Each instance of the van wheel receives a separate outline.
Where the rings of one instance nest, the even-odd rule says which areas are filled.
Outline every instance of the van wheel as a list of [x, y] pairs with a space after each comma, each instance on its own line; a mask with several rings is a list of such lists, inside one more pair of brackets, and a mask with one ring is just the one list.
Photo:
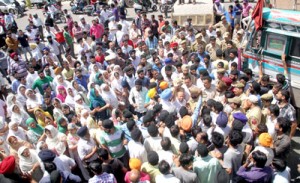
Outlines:
[[157, 11], [157, 5], [154, 5], [152, 8], [153, 12], [156, 11]]

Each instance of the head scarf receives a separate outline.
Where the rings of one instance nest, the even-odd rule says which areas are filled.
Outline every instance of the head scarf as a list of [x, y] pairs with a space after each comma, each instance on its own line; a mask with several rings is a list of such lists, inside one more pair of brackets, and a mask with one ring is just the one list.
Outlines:
[[6, 102], [7, 106], [10, 106], [14, 104], [13, 99], [15, 96], [14, 94], [9, 94], [6, 99]]
[[27, 99], [26, 95], [23, 95], [20, 91], [21, 88], [24, 87], [26, 88], [26, 86], [22, 84], [20, 84], [17, 89], [17, 93], [16, 97], [19, 102], [25, 104], [25, 103]]
[[60, 154], [64, 153], [66, 149], [66, 146], [63, 141], [62, 143], [60, 139], [64, 134], [60, 133], [55, 127], [51, 125], [48, 125], [44, 128], [50, 131], [51, 135], [51, 137], [47, 136], [46, 140], [46, 144], [47, 144], [49, 149], [51, 150], [55, 150], [58, 154]]
[[57, 120], [58, 127], [58, 131], [65, 134], [67, 131], [67, 127], [65, 127], [61, 126], [61, 122], [64, 120], [62, 119], [67, 120], [63, 117], [59, 117]]
[[51, 118], [52, 119], [53, 119], [51, 115], [50, 116], [49, 112], [46, 112], [39, 108], [37, 108], [34, 110], [34, 114], [37, 120], [38, 124], [42, 126], [43, 127], [47, 126], [46, 125], [45, 122], [45, 118], [42, 118], [38, 117], [37, 118], [36, 112], [39, 111], [44, 114], [45, 117], [47, 117], [46, 116]]
[[104, 83], [103, 80], [104, 79], [99, 79], [99, 76], [102, 75], [99, 71], [95, 76], [95, 83], [99, 85], [100, 86]]
[[[26, 125], [28, 126], [29, 130], [33, 131], [34, 133], [41, 136], [42, 135], [44, 131], [43, 127], [42, 127], [38, 124], [37, 123], [33, 118], [28, 118], [26, 121]], [[30, 127], [31, 122], [32, 123], [36, 123], [36, 127], [34, 128]]]
[[[23, 127], [26, 127], [25, 122], [27, 118], [28, 120], [29, 116], [26, 111], [23, 110], [19, 105], [15, 104], [11, 105], [13, 106], [10, 106], [9, 110], [12, 112], [11, 117], [11, 121], [15, 121], [18, 122], [19, 125]], [[19, 113], [14, 112], [13, 110], [16, 106], [19, 107]]]
[[19, 163], [20, 168], [22, 172], [27, 172], [31, 170], [34, 165], [38, 162], [39, 162], [38, 159], [37, 155], [36, 155], [34, 150], [30, 149], [29, 150], [30, 157], [29, 155], [29, 157], [25, 157], [21, 154], [27, 149], [29, 148], [27, 147], [23, 146], [21, 147], [20, 147], [18, 151]]
[[[20, 149], [18, 148], [21, 147], [23, 144], [20, 139], [18, 139], [15, 135], [11, 134], [10, 133], [7, 137], [7, 141], [9, 145], [12, 149], [16, 150]], [[11, 144], [9, 141], [10, 137], [13, 137], [17, 139], [17, 144]]]
[[[67, 96], [67, 92], [64, 86], [62, 85], [61, 85], [57, 87], [57, 93], [56, 97], [63, 103], [64, 103]], [[59, 91], [59, 90], [63, 90], [64, 92], [64, 94], [60, 94]]]
[[95, 90], [93, 87], [90, 92], [90, 98], [91, 102], [90, 107], [93, 108], [93, 104], [98, 105], [102, 107], [106, 105], [106, 103], [100, 95], [98, 93], [98, 97], [97, 95], [96, 97]]
[[28, 95], [30, 91], [34, 92], [33, 91], [32, 89], [26, 89], [25, 94], [28, 99], [30, 99], [30, 97]]
[[9, 156], [5, 158], [4, 158], [0, 164], [0, 174], [12, 174], [14, 172], [15, 168], [15, 157], [13, 156]]
[[[73, 88], [72, 87], [68, 87], [67, 90], [67, 96], [65, 100], [65, 104], [69, 105], [71, 107], [74, 109], [75, 107], [75, 102], [74, 98], [75, 96], [75, 92]], [[73, 93], [73, 96], [70, 95], [68, 91], [70, 89], [71, 89]]]
[[[19, 139], [26, 139], [26, 135], [23, 129], [22, 130], [19, 126], [19, 123], [15, 121], [11, 121], [8, 126], [9, 126], [9, 134], [11, 134], [15, 136]], [[14, 126], [17, 125], [18, 127], [17, 126], [17, 131], [12, 130], [13, 126]]]
[[[115, 93], [108, 85], [104, 83], [105, 84], [102, 84], [100, 88], [101, 88], [101, 94], [103, 95], [101, 95], [104, 100], [108, 103], [114, 107], [112, 108], [117, 108], [118, 106], [118, 104], [119, 102]], [[109, 91], [105, 91], [104, 88], [105, 88], [108, 87], [109, 89]]]

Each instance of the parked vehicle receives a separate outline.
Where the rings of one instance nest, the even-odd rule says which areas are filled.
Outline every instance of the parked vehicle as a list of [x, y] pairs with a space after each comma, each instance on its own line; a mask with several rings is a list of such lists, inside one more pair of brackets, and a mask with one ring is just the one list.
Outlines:
[[94, 6], [92, 5], [86, 5], [85, 1], [83, 0], [80, 1], [76, 3], [74, 2], [69, 3], [71, 4], [71, 10], [73, 14], [86, 14], [90, 16], [93, 14], [94, 10]]
[[31, 4], [37, 6], [35, 7], [39, 9], [44, 8], [42, 7], [46, 4], [46, 0], [31, 0]]
[[153, 11], [157, 11], [157, 5], [152, 1], [154, 0], [149, 0], [148, 2], [141, 0], [138, 0], [134, 1], [133, 7], [135, 12], [148, 12], [150, 8]]
[[214, 5], [212, 1], [204, 0], [197, 0], [198, 5], [190, 4], [178, 5], [178, 3], [174, 3], [174, 10], [171, 14], [171, 18], [172, 20], [176, 20], [178, 23], [178, 25], [182, 25], [186, 22], [188, 18], [192, 19], [192, 24], [194, 28], [199, 29], [205, 27], [206, 29], [209, 25], [214, 24], [214, 14], [213, 7]]
[[284, 10], [264, 8], [263, 13], [263, 26], [261, 30], [255, 31], [253, 23], [250, 27], [250, 33], [248, 37], [246, 37], [249, 41], [243, 53], [245, 67], [247, 67], [251, 69], [255, 75], [259, 74], [259, 61], [262, 61], [263, 73], [270, 76], [270, 80], [276, 82], [276, 75], [279, 73], [284, 73], [284, 66], [281, 57], [283, 54], [287, 55], [286, 61], [288, 73], [286, 75], [289, 82], [290, 90], [292, 94], [291, 102], [298, 108], [300, 107], [300, 33], [299, 35], [300, 27], [300, 11]]
[[175, 9], [173, 9], [174, 7], [174, 3], [175, 5], [176, 0], [168, 0], [166, 4], [161, 4], [159, 7], [160, 12], [163, 13], [164, 13], [167, 8], [167, 12], [171, 12]]
[[[25, 11], [26, 7], [26, 5], [25, 0], [17, 0], [17, 1], [20, 5], [22, 9], [23, 13]], [[16, 0], [0, 0], [6, 3], [7, 4], [14, 4], [14, 1]]]
[[[45, 6], [45, 8], [44, 13], [43, 13], [46, 18], [48, 15], [49, 14], [52, 16], [54, 17], [52, 17], [56, 23], [58, 21], [61, 23], [66, 23], [66, 18], [64, 13], [61, 9], [61, 6], [49, 4]], [[53, 9], [53, 5], [55, 8], [56, 9], [54, 14], [49, 13], [49, 11], [48, 10], [49, 5], [50, 7], [51, 5]]]
[[17, 16], [22, 16], [24, 13], [25, 12], [21, 9], [23, 8], [18, 8], [13, 4], [9, 4], [2, 1], [0, 1], [0, 9], [2, 12], [7, 11], [10, 13], [11, 13]]

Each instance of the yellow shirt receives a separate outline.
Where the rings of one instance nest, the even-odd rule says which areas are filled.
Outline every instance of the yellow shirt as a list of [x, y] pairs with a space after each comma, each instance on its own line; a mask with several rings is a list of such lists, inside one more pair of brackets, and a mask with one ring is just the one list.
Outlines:
[[69, 78], [73, 78], [74, 76], [74, 69], [70, 68], [68, 72], [66, 69], [63, 69], [62, 74], [64, 78], [68, 80]]
[[146, 162], [142, 164], [141, 171], [145, 173], [149, 174], [150, 178], [150, 182], [153, 183], [155, 183], [155, 180], [156, 176], [161, 174], [158, 168], [158, 166], [153, 166], [147, 162]]

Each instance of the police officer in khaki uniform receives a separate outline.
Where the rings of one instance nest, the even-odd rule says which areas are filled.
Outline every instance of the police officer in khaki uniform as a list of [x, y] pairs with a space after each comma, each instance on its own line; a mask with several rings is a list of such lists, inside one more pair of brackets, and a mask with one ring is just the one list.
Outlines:
[[221, 43], [224, 39], [222, 35], [221, 31], [218, 27], [216, 30], [217, 37], [216, 35], [216, 40], [217, 44], [221, 46]]
[[268, 109], [269, 108], [271, 104], [273, 99], [273, 95], [270, 93], [265, 93], [267, 94], [263, 94], [261, 97], [262, 102], [263, 106], [262, 111], [262, 123], [266, 123], [266, 120]]
[[228, 120], [228, 124], [231, 128], [232, 124], [233, 120], [234, 120], [233, 115], [234, 113], [238, 113], [240, 112], [244, 113], [244, 111], [241, 107], [242, 102], [240, 97], [236, 97], [232, 98], [228, 98], [228, 103], [229, 103], [231, 108], [233, 109], [229, 116]]
[[191, 47], [187, 46], [187, 44], [186, 40], [182, 40], [179, 42], [180, 46], [179, 50], [182, 54], [185, 50], [186, 51], [190, 52], [190, 48]]
[[221, 19], [221, 21], [217, 23], [213, 26], [215, 30], [216, 29], [219, 28], [221, 31], [222, 36], [225, 32], [227, 32], [229, 26], [230, 26], [227, 21], [225, 16], [222, 16]]
[[206, 42], [204, 42], [201, 34], [199, 33], [197, 34], [196, 34], [195, 38], [196, 40], [192, 43], [191, 47], [191, 51], [194, 52], [196, 52], [198, 50], [198, 46], [201, 45], [205, 48], [206, 44]]
[[251, 129], [254, 130], [255, 130], [260, 123], [261, 123], [262, 113], [261, 109], [258, 105], [258, 97], [255, 95], [251, 95], [247, 97], [247, 98], [243, 104], [244, 105], [243, 107], [246, 111], [246, 115], [248, 119], [248, 123], [249, 123]]
[[241, 29], [237, 32], [237, 36], [233, 41], [235, 44], [237, 48], [242, 48], [244, 49], [247, 43], [247, 42], [245, 39], [243, 42], [243, 37], [244, 33], [243, 29]]
[[207, 46], [206, 44], [205, 51], [208, 52], [210, 56], [212, 61], [215, 61], [217, 59], [216, 55], [216, 51], [219, 49], [221, 49], [220, 44], [219, 46], [216, 42], [216, 38], [213, 36], [210, 37], [210, 42]]
[[[230, 38], [230, 34], [231, 33], [227, 32], [223, 34], [223, 38], [225, 38], [221, 41], [220, 45], [222, 49], [223, 52], [228, 48], [227, 45], [230, 40], [232, 40]], [[233, 48], [236, 48], [235, 43], [232, 44]]]

